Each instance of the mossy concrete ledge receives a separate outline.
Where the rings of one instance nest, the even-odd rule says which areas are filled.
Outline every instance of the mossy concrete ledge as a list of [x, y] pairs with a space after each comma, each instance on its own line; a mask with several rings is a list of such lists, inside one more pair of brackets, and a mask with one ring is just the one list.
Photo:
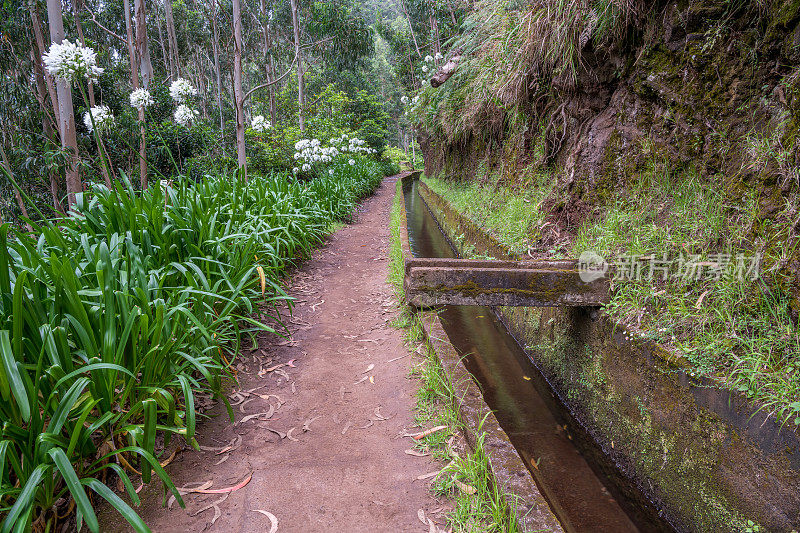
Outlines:
[[[476, 437], [479, 430], [485, 434], [484, 447], [495, 481], [505, 495], [509, 504], [514, 506], [520, 531], [531, 532], [551, 531], [558, 533], [563, 532], [561, 525], [535, 484], [523, 461], [482, 396], [481, 392], [462, 362], [455, 348], [451, 345], [436, 313], [432, 311], [416, 313], [422, 324], [426, 340], [434, 350], [451, 383], [457, 403], [456, 407], [464, 426], [464, 436], [470, 446], [474, 447]], [[404, 203], [401, 202], [400, 242], [404, 260], [412, 258], [409, 243]], [[398, 194], [403, 195], [402, 186], [398, 185]]]
[[[582, 438], [579, 447], [618, 486], [618, 490], [642, 507], [648, 506], [680, 531], [705, 532], [746, 531], [755, 524], [759, 531], [800, 531], [800, 439], [794, 428], [779, 425], [766, 409], [760, 410], [739, 393], [724, 390], [717, 381], [693, 377], [679, 356], [652, 342], [639, 339], [603, 314], [594, 320], [584, 308], [561, 308], [497, 307], [494, 311], [521, 344], [571, 416], [571, 431]], [[501, 259], [518, 259], [503, 246], [454, 209], [441, 197], [420, 182], [417, 189], [445, 234], [462, 255], [486, 255]]]

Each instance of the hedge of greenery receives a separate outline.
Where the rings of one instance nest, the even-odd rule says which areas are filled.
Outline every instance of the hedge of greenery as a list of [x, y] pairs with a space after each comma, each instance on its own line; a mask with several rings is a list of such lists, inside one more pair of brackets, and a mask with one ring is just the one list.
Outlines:
[[355, 164], [333, 162], [332, 173], [304, 183], [285, 173], [253, 178], [246, 184], [236, 176], [210, 177], [151, 187], [142, 194], [125, 180], [113, 190], [98, 185], [78, 202], [76, 212], [54, 223], [35, 225], [33, 234], [19, 233], [7, 224], [0, 226], [0, 495], [1, 531], [53, 530], [74, 503], [78, 524], [84, 521], [92, 532], [100, 529], [91, 501], [108, 500], [139, 532], [149, 530], [131, 507], [101, 481], [109, 469], [119, 476], [133, 505], [140, 503], [128, 473], [138, 469], [145, 484], [155, 474], [182, 505], [182, 499], [159, 462], [156, 436], [182, 438], [195, 447], [195, 394], [201, 391], [226, 401], [220, 389], [243, 336], [270, 328], [250, 318], [256, 305], [274, 309], [288, 302], [278, 280], [286, 267], [304, 256], [327, 235], [332, 222], [348, 218], [358, 200], [372, 192], [382, 178], [380, 164], [355, 154]]

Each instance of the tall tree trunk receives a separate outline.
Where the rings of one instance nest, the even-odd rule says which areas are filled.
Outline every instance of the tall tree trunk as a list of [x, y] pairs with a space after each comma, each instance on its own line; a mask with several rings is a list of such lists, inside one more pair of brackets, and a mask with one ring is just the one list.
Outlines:
[[221, 72], [219, 56], [219, 31], [217, 21], [216, 1], [212, 0], [212, 10], [211, 14], [212, 24], [212, 42], [217, 90], [217, 104], [219, 113], [220, 131], [221, 134], [224, 138], [224, 123], [222, 101], [222, 89]]
[[[37, 48], [34, 44], [31, 49], [31, 58], [34, 68], [34, 78], [36, 83], [37, 93], [37, 99], [42, 110], [42, 128], [44, 136], [48, 141], [54, 140], [54, 134], [53, 125], [57, 126], [57, 121], [53, 124], [51, 115], [48, 113], [47, 100], [48, 95], [45, 80], [45, 74], [41, 62], [41, 58], [37, 56]], [[63, 207], [60, 201], [58, 191], [58, 182], [55, 172], [51, 171], [48, 174], [50, 189], [53, 202], [53, 206], [56, 211], [63, 213]]]
[[180, 70], [178, 48], [174, 20], [173, 15], [172, 0], [164, 0], [165, 12], [165, 20], [170, 56], [170, 73], [174, 79], [180, 76]]
[[[54, 84], [52, 78], [45, 72], [41, 57], [44, 49], [41, 23], [34, 7], [34, 3], [30, 1], [29, 5], [35, 41], [31, 48], [31, 58], [34, 69], [34, 78], [36, 82], [38, 99], [42, 112], [42, 125], [44, 136], [49, 140], [55, 140], [54, 129], [58, 127], [58, 108]], [[55, 172], [50, 171], [48, 176], [54, 210], [62, 214], [64, 210], [59, 197], [58, 180]], [[50, 95], [52, 116], [48, 111], [47, 99]]]
[[[153, 68], [150, 55], [147, 33], [146, 11], [145, 0], [135, 0], [135, 22], [136, 36], [135, 47], [139, 61], [139, 65], [142, 77], [143, 87], [148, 90], [153, 77]], [[145, 112], [143, 107], [138, 109], [138, 119], [140, 123], [139, 163], [140, 177], [140, 185], [142, 190], [147, 189], [147, 176], [148, 172], [146, 154], [146, 143]]]
[[172, 77], [172, 71], [170, 67], [170, 59], [168, 55], [167, 50], [165, 46], [165, 42], [164, 35], [162, 30], [161, 21], [158, 16], [156, 20], [159, 38], [159, 43], [161, 50], [162, 58], [164, 65], [165, 72], [167, 73], [168, 77]]
[[407, 20], [412, 37], [415, 47], [417, 53], [419, 57], [422, 57], [416, 36], [413, 27], [411, 20], [409, 16], [405, 5], [404, 0], [400, 0], [401, 6]]
[[304, 71], [300, 43], [299, 17], [297, 0], [290, 0], [290, 3], [292, 15], [295, 49], [297, 60], [298, 94], [298, 106], [299, 110], [298, 117], [298, 122], [300, 131], [304, 131], [305, 96], [304, 77]]
[[[271, 83], [274, 78], [274, 60], [271, 52], [271, 41], [269, 27], [269, 22], [266, 7], [266, 0], [260, 0], [261, 13], [263, 21], [263, 42], [265, 60], [266, 78], [267, 83]], [[275, 87], [271, 84], [269, 87], [270, 113], [271, 124], [276, 124], [276, 112]]]
[[[82, 192], [82, 182], [79, 170], [79, 159], [71, 87], [70, 82], [58, 80], [56, 86], [57, 99], [59, 108], [59, 126], [62, 148], [69, 152], [69, 160], [66, 171], [66, 181], [68, 196], [68, 200], [70, 207], [74, 206], [76, 199], [76, 195]], [[61, 43], [64, 38], [63, 20], [60, 0], [47, 0], [47, 6], [51, 43]]]
[[245, 150], [243, 96], [244, 95], [242, 87], [242, 34], [241, 9], [240, 0], [233, 0], [234, 57], [234, 97], [236, 113], [237, 158], [239, 167], [243, 172], [243, 178], [247, 181], [246, 155]]
[[207, 86], [204, 63], [204, 56], [199, 51], [195, 51], [195, 61], [197, 72], [198, 90], [199, 88], [202, 115], [204, 119], [208, 119], [207, 100]]
[[145, 0], [135, 0], [134, 8], [135, 10], [135, 46], [137, 53], [144, 88], [149, 90], [150, 84], [153, 78], [153, 68], [149, 48], [149, 44], [147, 34], [146, 9]]

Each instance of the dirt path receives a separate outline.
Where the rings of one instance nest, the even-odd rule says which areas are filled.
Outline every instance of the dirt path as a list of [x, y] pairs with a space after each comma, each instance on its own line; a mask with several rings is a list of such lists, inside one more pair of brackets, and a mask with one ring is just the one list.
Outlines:
[[[154, 532], [270, 532], [270, 518], [254, 510], [269, 511], [279, 520], [278, 532], [388, 532], [429, 531], [417, 518], [421, 508], [442, 526], [444, 511], [417, 476], [437, 469], [429, 458], [404, 454], [412, 442], [402, 434], [415, 431], [412, 412], [416, 382], [408, 377], [411, 363], [400, 332], [388, 324], [394, 316], [393, 292], [387, 281], [389, 238], [389, 216], [396, 180], [388, 178], [373, 197], [364, 203], [354, 223], [339, 231], [294, 274], [290, 294], [299, 299], [291, 324], [292, 340], [276, 347], [276, 339], [263, 337], [239, 373], [241, 392], [260, 386], [235, 407], [237, 424], [232, 426], [224, 415], [203, 423], [198, 430], [200, 444], [220, 450], [230, 443], [239, 447], [229, 452], [184, 450], [168, 468], [177, 486], [213, 480], [212, 489], [233, 486], [252, 473], [251, 482], [214, 506], [193, 515], [222, 496], [188, 494], [186, 512], [176, 505], [170, 510], [161, 508], [161, 495], [154, 482], [145, 492], [140, 512]], [[272, 418], [242, 420], [249, 415], [268, 412], [274, 407]], [[111, 532], [125, 529], [117, 517], [104, 529]], [[295, 367], [287, 366], [268, 372], [264, 370], [293, 360]], [[223, 412], [218, 406], [210, 411], [219, 415]]]

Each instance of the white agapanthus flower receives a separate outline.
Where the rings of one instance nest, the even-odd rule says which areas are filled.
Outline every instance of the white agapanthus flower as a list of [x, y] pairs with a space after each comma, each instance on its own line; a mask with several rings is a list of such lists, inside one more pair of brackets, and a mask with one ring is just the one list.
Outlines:
[[113, 125], [114, 119], [108, 106], [104, 105], [93, 107], [88, 111], [84, 113], [83, 120], [86, 127], [91, 134], [96, 126], [98, 132], [106, 130]]
[[189, 81], [183, 78], [179, 78], [171, 83], [169, 91], [173, 100], [178, 103], [185, 103], [190, 97], [198, 94], [197, 88], [196, 90]]
[[192, 120], [199, 114], [196, 110], [191, 109], [188, 105], [182, 104], [177, 107], [174, 114], [174, 118], [177, 123], [182, 126], [187, 127], [191, 124]]
[[428, 72], [428, 68], [427, 65], [423, 65], [422, 70], [422, 71], [426, 73]]
[[413, 96], [412, 103], [415, 104], [416, 104], [419, 98], [420, 97], [416, 96], [414, 98]]
[[330, 173], [328, 174], [332, 176], [334, 175], [334, 171], [333, 169], [329, 169], [328, 173]]
[[299, 172], [299, 168], [298, 167], [294, 167], [292, 170], [293, 173], [296, 174]]
[[403, 96], [402, 98], [401, 96], [401, 103], [405, 105], [408, 105], [409, 101], [409, 99], [407, 96]]
[[272, 127], [270, 122], [266, 120], [264, 116], [260, 115], [253, 117], [251, 124], [252, 129], [258, 132], [262, 133]]
[[130, 100], [131, 106], [137, 109], [141, 108], [145, 108], [153, 104], [154, 100], [148, 89], [141, 88], [133, 91], [130, 95]]
[[73, 82], [81, 78], [96, 80], [103, 73], [104, 69], [97, 66], [96, 53], [90, 48], [81, 46], [64, 39], [61, 43], [53, 43], [42, 59], [48, 72], [55, 77], [63, 80]]
[[435, 60], [441, 60], [443, 59], [443, 55], [440, 53], [438, 51], [435, 55]]
[[302, 165], [302, 168], [303, 172], [307, 172], [311, 169], [311, 165], [307, 163], [306, 163]]
[[348, 164], [352, 166], [353, 165], [355, 165], [355, 160], [353, 159], [349, 159]]
[[427, 56], [423, 59], [428, 63], [431, 62], [435, 59], [432, 56], [428, 55], [426, 55]]

